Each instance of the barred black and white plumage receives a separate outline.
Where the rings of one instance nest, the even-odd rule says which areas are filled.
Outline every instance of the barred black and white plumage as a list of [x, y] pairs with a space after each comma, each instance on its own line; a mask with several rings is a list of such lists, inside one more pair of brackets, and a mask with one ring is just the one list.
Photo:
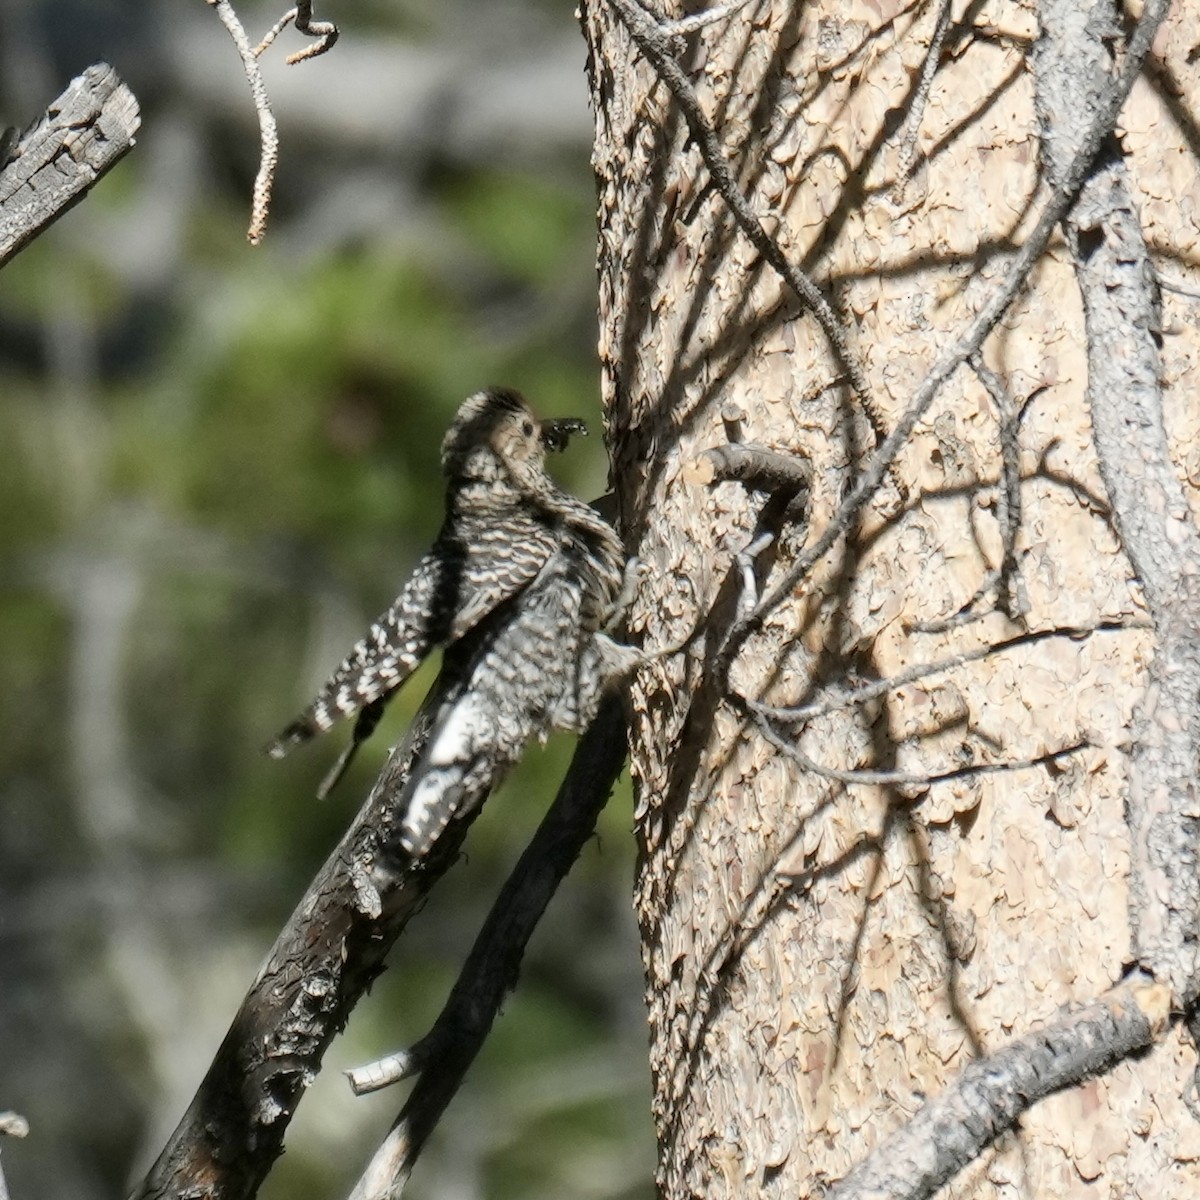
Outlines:
[[[475, 394], [462, 404], [442, 444], [442, 469], [447, 483], [445, 520], [438, 537], [397, 598], [340, 665], [308, 708], [267, 749], [274, 758], [330, 727], [339, 717], [358, 713], [353, 740], [319, 790], [323, 796], [343, 772], [359, 743], [373, 731], [386, 702], [437, 645], [447, 646], [447, 667], [472, 680], [471, 689], [437, 719], [426, 749], [427, 772], [410, 797], [412, 825], [401, 841], [416, 852], [442, 828], [454, 810], [454, 792], [470, 792], [471, 761], [490, 762], [489, 771], [515, 760], [529, 739], [556, 729], [581, 730], [595, 713], [605, 678], [627, 667], [631, 653], [601, 633], [621, 589], [624, 553], [615, 532], [589, 506], [559, 489], [543, 468], [546, 450], [561, 448], [582, 423], [571, 419], [541, 423], [515, 391], [491, 390]], [[469, 637], [487, 622], [488, 636]], [[457, 773], [453, 786], [441, 776]]]

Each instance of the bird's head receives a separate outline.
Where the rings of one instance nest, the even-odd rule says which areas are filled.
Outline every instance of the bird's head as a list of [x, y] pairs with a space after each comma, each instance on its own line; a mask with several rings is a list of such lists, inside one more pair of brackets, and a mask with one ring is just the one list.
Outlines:
[[506, 389], [489, 389], [473, 395], [463, 402], [442, 443], [441, 457], [443, 473], [449, 481], [477, 480], [484, 482], [501, 481], [507, 478], [517, 485], [536, 482], [544, 475], [545, 452], [563, 450], [574, 433], [586, 434], [586, 424], [574, 417], [541, 422], [519, 393]]

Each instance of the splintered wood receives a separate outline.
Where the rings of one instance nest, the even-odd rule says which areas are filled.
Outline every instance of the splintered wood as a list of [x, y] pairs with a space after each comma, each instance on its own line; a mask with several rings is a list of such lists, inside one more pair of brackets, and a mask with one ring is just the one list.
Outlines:
[[136, 99], [111, 66], [101, 63], [86, 69], [49, 108], [44, 117], [26, 132], [7, 166], [0, 162], [0, 266], [6, 262], [47, 226], [74, 205], [132, 146], [141, 121]]

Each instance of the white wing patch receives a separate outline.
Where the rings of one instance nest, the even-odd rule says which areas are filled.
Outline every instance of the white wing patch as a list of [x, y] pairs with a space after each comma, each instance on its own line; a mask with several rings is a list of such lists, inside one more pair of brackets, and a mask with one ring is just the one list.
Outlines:
[[445, 721], [434, 733], [419, 765], [420, 777], [410, 797], [399, 835], [400, 844], [410, 854], [420, 854], [433, 842], [455, 813], [467, 768], [482, 747], [487, 745], [491, 729], [487, 703], [484, 699], [468, 691], [452, 708]]

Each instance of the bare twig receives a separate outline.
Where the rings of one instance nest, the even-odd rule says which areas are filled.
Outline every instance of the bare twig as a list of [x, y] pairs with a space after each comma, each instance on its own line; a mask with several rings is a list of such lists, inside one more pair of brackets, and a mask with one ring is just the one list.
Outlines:
[[1091, 747], [1085, 739], [1033, 757], [990, 763], [972, 763], [940, 772], [913, 772], [834, 768], [817, 762], [810, 757], [794, 742], [780, 735], [760, 712], [754, 712], [755, 724], [769, 742], [807, 771], [826, 779], [845, 784], [871, 786], [929, 787], [939, 783], [985, 774], [1004, 773], [1041, 766]]
[[1100, 632], [1120, 632], [1149, 628], [1149, 621], [1105, 622], [1079, 627], [1062, 627], [1026, 632], [1002, 641], [974, 648], [933, 662], [914, 665], [887, 678], [839, 690], [821, 700], [798, 706], [774, 706], [736, 696], [738, 701], [746, 704], [750, 710], [778, 722], [803, 723], [842, 709], [866, 703], [921, 679], [996, 655], [1007, 650], [1059, 637], [1081, 639]]
[[[524, 950], [549, 901], [594, 830], [597, 818], [607, 801], [626, 755], [625, 720], [620, 699], [609, 695], [578, 746], [557, 797], [498, 896], [444, 1008], [429, 1034], [411, 1051], [384, 1061], [373, 1074], [403, 1077], [419, 1071], [417, 1082], [393, 1127], [352, 1193], [352, 1200], [392, 1200], [400, 1195], [415, 1161], [481, 1047], [505, 997], [515, 984]], [[364, 1067], [359, 1078], [370, 1082], [373, 1069]]]
[[[1073, 203], [1104, 139], [1109, 135], [1169, 4], [1167, 0], [1149, 0], [1130, 38], [1122, 69], [1103, 98], [1089, 113], [1090, 122], [1069, 165], [1043, 207], [1037, 223], [1014, 258], [1004, 278], [985, 305], [958, 338], [933, 365], [897, 424], [871, 457], [821, 536], [797, 557], [734, 640], [732, 650], [774, 609], [789, 598], [810, 569], [847, 533], [863, 506], [869, 501], [943, 385], [977, 351], [1023, 287], [1056, 227]], [[630, 0], [613, 0], [623, 5]]]
[[298, 32], [318, 39], [314, 44], [287, 57], [286, 62], [291, 65], [313, 58], [331, 49], [338, 39], [339, 31], [336, 25], [327, 21], [315, 21], [312, 16], [312, 0], [302, 0], [297, 5], [286, 12], [267, 33], [252, 52], [256, 58], [260, 57], [282, 31], [294, 20]]
[[256, 60], [270, 47], [281, 32], [296, 18], [297, 12], [294, 7], [285, 12], [281, 18], [271, 27], [256, 46], [251, 50]]
[[1177, 280], [1171, 279], [1158, 271], [1157, 275], [1160, 286], [1165, 290], [1187, 298], [1200, 300], [1200, 287], [1189, 285]]
[[334, 45], [339, 35], [337, 27], [331, 22], [314, 20], [312, 16], [312, 0], [298, 0], [296, 20], [296, 27], [301, 33], [319, 39], [316, 43], [305, 50], [295, 53], [287, 58], [287, 63], [292, 65], [312, 58], [324, 53]]
[[218, 16], [229, 32], [237, 48], [250, 89], [259, 121], [260, 135], [260, 163], [253, 189], [251, 218], [247, 233], [247, 239], [251, 245], [258, 245], [263, 238], [270, 207], [271, 193], [278, 156], [278, 138], [276, 124], [271, 109], [254, 48], [250, 46], [245, 30], [229, 0], [206, 0], [216, 11]]
[[828, 339], [840, 369], [845, 373], [869, 416], [875, 421], [873, 403], [867, 379], [851, 350], [838, 316], [814, 282], [788, 258], [776, 241], [767, 232], [734, 177], [714, 127], [705, 113], [693, 86], [673, 52], [670, 35], [636, 0], [611, 0], [640, 50], [675, 97], [698, 147], [714, 187], [724, 199], [744, 235], [812, 313]]
[[11, 161], [0, 161], [0, 265], [4, 264], [39, 233], [81, 199], [132, 147], [141, 122], [136, 99], [111, 66], [101, 63], [92, 66], [74, 80], [37, 123], [21, 138]]
[[940, 5], [928, 49], [908, 113], [897, 136], [900, 144], [900, 152], [895, 191], [898, 200], [902, 200], [908, 182], [916, 163], [920, 126], [940, 61], [945, 38], [950, 25], [952, 12], [952, 0], [940, 0]]
[[659, 27], [662, 33], [669, 37], [686, 36], [709, 25], [731, 17], [751, 3], [758, 3], [762, 0], [730, 0], [730, 2], [714, 6], [681, 18], [660, 22]]
[[740, 576], [741, 587], [739, 592], [735, 619], [736, 623], [744, 622], [753, 610], [759, 596], [759, 585], [755, 570], [756, 561], [775, 541], [777, 535], [773, 528], [764, 527], [760, 519], [759, 529], [747, 545], [734, 556], [734, 565]]
[[258, 117], [260, 130], [260, 163], [252, 192], [252, 212], [246, 240], [257, 246], [265, 235], [278, 156], [278, 137], [277, 128], [258, 63], [259, 58], [289, 24], [294, 22], [298, 31], [317, 39], [312, 45], [289, 56], [285, 61], [293, 65], [324, 53], [334, 45], [339, 35], [337, 27], [332, 22], [313, 20], [311, 0], [299, 0], [296, 6], [288, 10], [264, 36], [257, 46], [251, 46], [243, 25], [229, 0], [205, 0], [213, 7], [231, 35], [240, 56]]
[[1016, 1123], [1025, 1112], [1046, 1097], [1097, 1076], [1153, 1044], [1169, 1025], [1171, 998], [1168, 987], [1141, 983], [1115, 988], [1092, 1003], [968, 1065], [953, 1084], [923, 1106], [911, 1120], [877, 1146], [872, 1153], [828, 1193], [828, 1200], [925, 1200]]

